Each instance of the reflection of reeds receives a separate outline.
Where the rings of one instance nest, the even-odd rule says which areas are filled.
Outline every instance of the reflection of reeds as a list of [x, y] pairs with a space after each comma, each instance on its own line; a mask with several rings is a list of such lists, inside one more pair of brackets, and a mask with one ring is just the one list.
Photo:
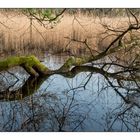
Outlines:
[[[87, 38], [88, 39], [88, 43], [92, 49], [98, 49], [104, 47], [109, 43], [108, 39], [107, 39], [101, 43], [101, 35], [100, 35], [104, 30], [103, 26], [101, 26], [101, 22], [99, 18], [88, 15], [80, 15], [76, 18], [72, 15], [65, 14], [63, 18], [60, 23], [59, 23], [53, 28], [49, 29], [45, 28], [38, 23], [39, 22], [33, 21], [33, 22], [32, 26], [30, 26], [30, 20], [25, 16], [21, 14], [17, 14], [13, 12], [6, 15], [2, 12], [0, 15], [0, 22], [4, 24], [4, 25], [0, 24], [0, 55], [4, 54], [16, 54], [31, 53], [35, 53], [39, 51], [50, 51], [54, 53], [66, 52], [70, 54], [83, 53], [85, 53], [88, 49], [82, 44], [75, 42], [73, 42], [69, 43], [69, 39], [65, 38], [67, 37], [78, 40], [83, 40]], [[120, 19], [125, 22], [125, 18], [112, 18], [114, 19], [106, 18], [102, 18], [102, 21], [112, 24], [117, 24], [114, 26], [118, 26], [118, 22], [121, 25]], [[32, 27], [32, 40], [31, 37], [31, 27]]]

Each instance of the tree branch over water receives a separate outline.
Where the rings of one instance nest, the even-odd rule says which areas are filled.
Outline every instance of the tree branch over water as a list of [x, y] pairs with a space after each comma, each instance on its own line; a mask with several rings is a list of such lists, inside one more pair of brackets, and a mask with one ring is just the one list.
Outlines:
[[[124, 30], [120, 32], [116, 31], [118, 33], [117, 37], [115, 37], [103, 51], [99, 52], [96, 54], [94, 54], [92, 49], [90, 47], [87, 39], [83, 40], [78, 40], [71, 38], [66, 38], [71, 40], [72, 41], [81, 43], [85, 45], [90, 52], [90, 55], [83, 56], [81, 57], [73, 56], [67, 59], [64, 63], [59, 69], [55, 70], [51, 70], [44, 65], [34, 56], [33, 55], [29, 56], [16, 56], [8, 57], [7, 59], [3, 60], [0, 61], [0, 72], [3, 71], [7, 70], [13, 67], [18, 66], [22, 67], [29, 73], [31, 77], [30, 80], [33, 79], [36, 81], [36, 77], [38, 79], [43, 79], [40, 77], [47, 77], [53, 74], [60, 74], [64, 76], [72, 78], [73, 77], [77, 74], [81, 72], [95, 72], [108, 77], [115, 79], [119, 81], [123, 80], [126, 81], [133, 81], [134, 79], [138, 81], [139, 83], [140, 79], [140, 78], [139, 74], [134, 74], [140, 72], [140, 69], [139, 54], [136, 54], [136, 61], [135, 58], [131, 65], [121, 67], [122, 69], [123, 70], [117, 72], [111, 73], [104, 69], [107, 65], [111, 65], [109, 66], [115, 65], [118, 67], [122, 66], [113, 62], [111, 63], [104, 63], [101, 68], [87, 65], [87, 64], [95, 62], [98, 60], [104, 59], [106, 57], [111, 55], [112, 54], [121, 52], [128, 48], [129, 49], [128, 45], [124, 47], [124, 43], [122, 41], [125, 36], [130, 32], [139, 30], [140, 29], [140, 25], [138, 19], [135, 14], [131, 13], [133, 12], [129, 10], [128, 11], [133, 18], [134, 19], [134, 23], [130, 22], [129, 26]], [[66, 9], [63, 9], [57, 16], [53, 18], [47, 17], [51, 15], [43, 15], [45, 16], [51, 20], [54, 20], [60, 16], [64, 13]], [[29, 10], [31, 12], [30, 14], [31, 16], [36, 15], [34, 12]], [[42, 18], [40, 18], [41, 22], [45, 20], [43, 16]], [[110, 30], [110, 27], [106, 29]], [[112, 31], [115, 32], [115, 30]], [[39, 85], [41, 84], [36, 84]]]

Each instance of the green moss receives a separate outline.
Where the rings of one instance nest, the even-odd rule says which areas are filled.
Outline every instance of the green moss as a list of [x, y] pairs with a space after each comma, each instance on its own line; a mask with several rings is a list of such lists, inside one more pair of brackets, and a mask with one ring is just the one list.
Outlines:
[[30, 74], [35, 76], [38, 74], [36, 73], [46, 74], [49, 69], [40, 62], [35, 56], [31, 55], [32, 56], [21, 56], [19, 57], [15, 56], [9, 57], [6, 59], [2, 61], [0, 61], [0, 71], [6, 70], [12, 67], [17, 66], [21, 66]]
[[76, 58], [75, 61], [75, 66], [79, 66], [87, 62], [86, 59], [87, 58]]
[[87, 59], [84, 57], [82, 58], [70, 57], [59, 70], [61, 72], [68, 72], [72, 66], [79, 66], [87, 62]]
[[19, 64], [19, 58], [17, 57], [10, 57], [5, 60], [1, 61], [0, 62], [0, 71], [4, 70], [17, 65]]
[[73, 66], [75, 62], [75, 58], [74, 57], [70, 57], [59, 70], [60, 71], [64, 72], [69, 71], [69, 69]]

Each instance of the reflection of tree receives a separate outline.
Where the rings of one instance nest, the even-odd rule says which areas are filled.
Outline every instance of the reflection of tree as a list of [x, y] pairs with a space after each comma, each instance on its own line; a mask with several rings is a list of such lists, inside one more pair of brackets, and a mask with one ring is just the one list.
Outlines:
[[[120, 83], [123, 81], [132, 81], [138, 86], [139, 86], [139, 82], [138, 84], [140, 77], [137, 75], [134, 74], [140, 69], [136, 68], [135, 69], [131, 68], [127, 68], [126, 70], [123, 70], [116, 72], [112, 73], [107, 71], [103, 69], [105, 67], [105, 63], [101, 68], [90, 66], [79, 66], [75, 67], [68, 72], [64, 73], [58, 73], [59, 74], [64, 76], [65, 77], [73, 78], [76, 75], [81, 72], [85, 72], [98, 73], [104, 76], [112, 87], [114, 88], [117, 93], [121, 96], [121, 94], [111, 83], [108, 78], [112, 78], [117, 81], [119, 85], [118, 86], [125, 89], [128, 87], [122, 87], [124, 86]], [[7, 97], [12, 100], [13, 99], [18, 99], [19, 97], [15, 95], [19, 95], [20, 91], [22, 94], [22, 96], [19, 96], [22, 97], [23, 98], [27, 96], [32, 95], [41, 85], [48, 77], [52, 75], [52, 74], [51, 74], [46, 76], [34, 78], [30, 77], [20, 89], [16, 91], [11, 91], [10, 93], [8, 89], [8, 95]], [[6, 99], [6, 95], [7, 91], [3, 91], [5, 92], [1, 92], [1, 99]], [[137, 91], [138, 93], [139, 91], [139, 89], [131, 89]], [[86, 84], [82, 87], [86, 86], [86, 85], [90, 79], [90, 76], [89, 79]], [[114, 64], [110, 64], [110, 66], [111, 68], [111, 65], [115, 65]], [[57, 74], [57, 71], [56, 73], [52, 73], [54, 74]], [[127, 73], [126, 77], [125, 74], [125, 73]], [[128, 90], [132, 90], [130, 89], [128, 89]], [[124, 100], [126, 100], [125, 97]], [[123, 68], [125, 69], [125, 67]], [[11, 88], [11, 85], [10, 86]], [[123, 96], [122, 97], [123, 99]]]
[[[118, 122], [122, 123], [121, 124], [121, 130], [124, 131], [122, 130], [128, 131], [132, 131], [132, 127], [133, 129], [133, 131], [139, 131], [140, 129], [139, 119], [140, 119], [139, 111], [138, 111], [140, 108], [140, 104], [139, 100], [140, 96], [139, 97], [140, 90], [138, 85], [138, 87], [136, 86], [140, 83], [137, 83], [134, 79], [133, 83], [129, 81], [126, 86], [124, 82], [124, 80], [121, 84], [116, 82], [115, 85], [110, 79], [106, 77], [107, 80], [109, 84], [114, 90], [123, 100], [122, 106], [121, 104], [119, 108], [118, 108], [113, 111], [110, 116], [107, 116], [108, 119], [110, 123], [107, 125], [109, 126], [107, 130], [108, 131], [113, 131], [113, 125]], [[121, 94], [121, 90], [124, 90], [123, 94], [122, 92]], [[120, 110], [118, 111], [116, 113], [116, 110]], [[133, 86], [131, 85], [134, 84]], [[112, 119], [109, 119], [110, 118]]]
[[[140, 116], [138, 111], [140, 105], [139, 100], [139, 77], [137, 73], [139, 69], [133, 69], [133, 67], [126, 68], [120, 64], [121, 70], [113, 72], [108, 71], [116, 65], [115, 63], [99, 64], [100, 67], [86, 66], [79, 66], [75, 67], [70, 71], [66, 73], [58, 73], [58, 74], [70, 79], [75, 77], [82, 72], [89, 72], [85, 80], [75, 87], [69, 85], [69, 90], [64, 91], [64, 93], [60, 95], [57, 93], [51, 93], [47, 92], [47, 89], [44, 90], [45, 94], [35, 94], [40, 89], [42, 84], [47, 80], [49, 85], [51, 85], [48, 80], [52, 75], [45, 77], [30, 78], [26, 81], [22, 87], [15, 91], [7, 91], [1, 92], [1, 100], [12, 100], [11, 105], [10, 109], [9, 116], [6, 117], [8, 121], [4, 124], [1, 130], [6, 131], [67, 131], [75, 131], [84, 130], [84, 123], [89, 117], [100, 124], [104, 129], [106, 131], [114, 131], [118, 129], [115, 128], [117, 124], [121, 126], [122, 124], [122, 130], [129, 131], [133, 131], [132, 128], [136, 131], [138, 131], [139, 127], [138, 121]], [[93, 118], [89, 115], [91, 111], [95, 106], [93, 107], [94, 100], [89, 103], [85, 101], [78, 100], [77, 97], [78, 91], [86, 90], [89, 82], [92, 81], [92, 77], [95, 73], [99, 74], [103, 76], [105, 80], [103, 87], [100, 87], [98, 98], [100, 98], [102, 91], [109, 89], [113, 89], [114, 93], [122, 99], [122, 102], [115, 108], [111, 111], [108, 112], [104, 118], [106, 125], [104, 126], [103, 122], [99, 122]], [[43, 124], [47, 124], [46, 129], [41, 129]], [[83, 110], [83, 106], [88, 108], [87, 110]], [[109, 69], [105, 66], [109, 65]], [[117, 131], [122, 131], [120, 129]], [[12, 102], [15, 102], [14, 105]]]
[[[93, 100], [89, 103], [77, 99], [77, 95], [79, 90], [86, 90], [89, 82], [92, 81], [92, 76], [95, 74], [100, 74], [100, 76], [104, 77], [105, 82], [103, 83], [102, 87], [98, 88], [98, 98], [100, 98], [102, 92], [109, 89], [119, 97], [121, 101], [118, 106], [107, 112], [103, 118], [105, 125], [97, 119], [98, 120], [94, 119], [94, 115], [90, 116], [92, 120], [97, 121], [104, 129], [104, 131], [139, 131], [140, 127], [139, 121], [140, 119], [139, 112], [140, 104], [139, 100], [140, 86], [140, 78], [139, 71], [140, 73], [139, 58], [140, 58], [138, 53], [134, 53], [134, 51], [139, 51], [135, 44], [131, 44], [136, 41], [135, 39], [130, 39], [130, 44], [129, 41], [125, 42], [128, 34], [140, 29], [140, 25], [138, 20], [135, 14], [128, 10], [130, 15], [128, 16], [129, 20], [129, 26], [121, 30], [115, 29], [105, 25], [103, 25], [106, 29], [109, 34], [115, 34], [112, 42], [101, 52], [96, 52], [96, 56], [93, 52], [94, 52], [90, 47], [87, 39], [83, 40], [83, 41], [72, 38], [66, 38], [73, 42], [78, 42], [82, 44], [87, 47], [90, 53], [90, 56], [80, 57], [70, 57], [64, 64], [60, 69], [56, 70], [45, 70], [44, 66], [33, 55], [26, 64], [27, 57], [21, 57], [25, 59], [22, 64], [19, 57], [14, 57], [15, 59], [19, 58], [20, 65], [24, 66], [24, 67], [34, 75], [38, 73], [41, 75], [38, 77], [30, 78], [24, 83], [22, 87], [17, 90], [8, 91], [9, 89], [17, 83], [19, 79], [8, 88], [0, 93], [0, 99], [4, 101], [8, 100], [10, 105], [10, 110], [4, 121], [2, 121], [7, 123], [1, 124], [2, 127], [1, 130], [6, 131], [73, 131], [80, 131], [84, 127], [84, 123], [87, 119], [98, 103], [95, 106]], [[73, 78], [82, 72], [88, 72], [90, 73], [87, 77], [84, 83], [79, 85], [76, 87], [69, 86], [69, 90], [60, 95], [59, 94], [51, 93], [47, 92], [46, 88], [44, 92], [47, 94], [36, 94], [41, 87], [42, 84], [52, 76], [56, 74], [60, 75], [66, 78]], [[46, 128], [41, 129], [44, 123], [47, 125]], [[9, 68], [11, 67], [11, 65], [5, 65], [6, 69]], [[10, 61], [3, 61], [0, 63], [4, 64]], [[4, 108], [1, 105], [2, 112], [8, 112], [2, 109]], [[35, 60], [34, 64], [27, 65]], [[87, 106], [87, 111], [82, 109]], [[105, 63], [104, 59], [109, 59]], [[125, 56], [121, 56], [122, 52]], [[12, 62], [12, 66], [16, 66]], [[1, 71], [5, 69], [1, 67]], [[131, 57], [131, 60], [127, 59]], [[118, 56], [118, 52], [120, 53]], [[11, 102], [15, 102], [14, 104]]]
[[[26, 97], [23, 102], [22, 100], [21, 102], [12, 104], [10, 112], [7, 116], [7, 120], [8, 120], [3, 126], [3, 131], [36, 131], [40, 130], [40, 124], [45, 119], [43, 118], [48, 118], [44, 122], [48, 124], [47, 129], [48, 127], [48, 131], [64, 131], [69, 130], [68, 126], [71, 125], [73, 131], [75, 131], [82, 123], [86, 118], [86, 113], [79, 109], [81, 105], [82, 104], [78, 104], [78, 102], [75, 98], [76, 93], [75, 89], [71, 89], [67, 91], [63, 91], [65, 92], [63, 96], [58, 96], [56, 92], [56, 94], [48, 93], [40, 95], [37, 95], [30, 97], [29, 96], [30, 100], [26, 100]], [[20, 123], [17, 119], [18, 117], [22, 120], [23, 119], [24, 121]], [[20, 128], [16, 128], [15, 124], [18, 123], [20, 124], [16, 124], [22, 127]], [[84, 101], [83, 104], [85, 104]], [[16, 111], [19, 110], [21, 111]]]

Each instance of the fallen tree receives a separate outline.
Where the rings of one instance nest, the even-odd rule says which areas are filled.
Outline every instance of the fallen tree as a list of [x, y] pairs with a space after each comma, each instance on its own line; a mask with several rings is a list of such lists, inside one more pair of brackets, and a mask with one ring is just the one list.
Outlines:
[[[36, 77], [40, 75], [49, 75], [55, 73], [64, 73], [69, 72], [72, 67], [75, 66], [82, 66], [83, 64], [90, 63], [94, 61], [98, 60], [113, 53], [118, 52], [124, 49], [123, 46], [119, 45], [119, 46], [112, 48], [106, 48], [108, 49], [104, 51], [95, 56], [93, 55], [82, 57], [75, 57], [73, 56], [68, 59], [58, 70], [51, 70], [41, 63], [38, 58], [37, 59], [34, 55], [28, 56], [13, 56], [9, 57], [6, 59], [0, 61], [0, 72], [3, 71], [4, 71], [16, 66], [20, 66], [24, 68], [32, 77]], [[137, 70], [139, 70], [139, 65], [138, 65], [134, 68]], [[139, 59], [139, 55], [138, 54], [137, 58], [138, 56], [138, 60]], [[131, 67], [132, 69], [132, 66]]]
[[[139, 76], [140, 70], [140, 61], [139, 49], [134, 60], [127, 60], [133, 63], [130, 63], [126, 66], [112, 62], [113, 63], [104, 63], [100, 68], [98, 67], [86, 65], [90, 63], [92, 64], [95, 61], [102, 59], [114, 53], [118, 53], [125, 50], [129, 50], [133, 48], [134, 50], [135, 46], [130, 45], [132, 46], [126, 45], [123, 41], [123, 39], [127, 33], [140, 29], [140, 25], [139, 22], [133, 13], [131, 13], [131, 16], [135, 19], [135, 23], [130, 23], [130, 24], [125, 30], [121, 31], [113, 30], [107, 27], [108, 30], [112, 31], [117, 33], [117, 35], [108, 46], [104, 51], [93, 54], [93, 51], [88, 44], [88, 42], [86, 38], [84, 41], [67, 38], [71, 41], [78, 42], [82, 43], [89, 49], [90, 55], [80, 57], [72, 56], [65, 61], [65, 62], [59, 69], [55, 70], [51, 70], [44, 65], [44, 64], [40, 62], [38, 58], [37, 59], [34, 55], [28, 56], [12, 56], [0, 61], [0, 72], [5, 71], [13, 67], [18, 66], [19, 66], [25, 69], [30, 75], [31, 76], [26, 82], [22, 88], [23, 91], [27, 91], [25, 90], [30, 89], [26, 87], [31, 85], [31, 90], [26, 92], [28, 94], [24, 96], [27, 96], [33, 94], [35, 89], [33, 88], [36, 87], [33, 83], [37, 84], [39, 88], [41, 84], [47, 76], [48, 77], [53, 74], [60, 74], [66, 77], [72, 78], [77, 74], [81, 72], [94, 72], [98, 73], [102, 75], [107, 79], [108, 77], [117, 80], [117, 81], [121, 86], [121, 81], [131, 81], [140, 82], [140, 74]], [[118, 72], [111, 73], [103, 69], [107, 66], [113, 66], [113, 65], [117, 66], [123, 69], [120, 71], [116, 71]], [[12, 95], [16, 95], [14, 91], [13, 90]], [[5, 94], [1, 92], [1, 95], [5, 95], [6, 91], [5, 90]], [[6, 97], [2, 96], [2, 99]]]
[[[89, 50], [91, 54], [92, 55], [81, 57], [70, 57], [64, 64], [64, 65], [57, 70], [53, 71], [49, 69], [45, 66], [34, 56], [33, 55], [29, 56], [16, 56], [8, 57], [7, 59], [0, 61], [0, 72], [8, 69], [12, 67], [19, 66], [23, 67], [32, 77], [35, 77], [41, 75], [45, 75], [55, 73], [62, 73], [69, 72], [72, 67], [75, 66], [80, 66], [84, 64], [93, 62], [94, 61], [98, 60], [116, 52], [126, 49], [127, 45], [124, 43], [123, 42], [123, 38], [129, 33], [140, 29], [140, 24], [137, 17], [136, 16], [132, 11], [128, 9], [131, 17], [132, 17], [134, 22], [131, 22], [131, 18], [128, 16], [129, 17], [129, 21], [130, 23], [128, 27], [122, 31], [114, 30], [110, 29], [107, 25], [106, 27], [109, 31], [117, 33], [117, 35], [106, 48], [105, 50], [95, 55], [93, 55], [92, 50], [89, 46], [86, 38], [84, 41], [79, 40], [71, 39], [71, 41], [76, 41], [84, 44]], [[62, 12], [62, 15], [65, 10], [65, 8]], [[138, 55], [138, 61], [139, 59], [139, 53]], [[139, 70], [139, 66], [135, 66], [138, 68]]]
[[[118, 46], [111, 48], [111, 46], [114, 44], [111, 43], [112, 45], [108, 45], [110, 46], [104, 51], [94, 56], [93, 54], [89, 56], [79, 57], [75, 57], [73, 56], [66, 60], [66, 62], [57, 70], [51, 70], [41, 63], [38, 58], [37, 59], [34, 55], [28, 56], [13, 56], [9, 57], [6, 59], [0, 61], [0, 72], [3, 71], [4, 71], [16, 66], [20, 66], [24, 68], [32, 77], [36, 77], [40, 75], [48, 75], [56, 73], [66, 73], [70, 71], [73, 66], [82, 66], [83, 64], [90, 63], [94, 61], [99, 60], [109, 55], [120, 51], [124, 49], [123, 45], [122, 44], [118, 44]], [[134, 69], [131, 65], [131, 70], [135, 69], [135, 70], [139, 71], [139, 68], [140, 70], [139, 64], [134, 67]], [[137, 59], [139, 60], [139, 55], [136, 55]], [[129, 67], [125, 67], [125, 68], [129, 71]], [[118, 36], [117, 38], [119, 39]], [[86, 43], [85, 41], [84, 43]], [[106, 66], [106, 63], [105, 64]]]
[[[0, 100], [20, 100], [35, 93], [40, 87], [44, 81], [50, 77], [51, 75], [56, 74], [56, 71], [52, 72], [52, 71], [48, 74], [46, 73], [45, 75], [34, 78], [35, 77], [29, 77], [25, 83], [24, 83], [22, 87], [17, 90], [15, 90], [9, 91], [9, 87], [7, 90], [3, 91], [0, 92]], [[135, 77], [131, 75], [127, 76], [122, 75], [118, 75], [115, 73], [108, 72], [104, 70], [101, 68], [90, 66], [76, 66], [73, 68], [68, 72], [58, 73], [61, 75], [67, 78], [72, 78], [74, 77], [81, 72], [90, 72], [91, 74], [91, 75], [95, 73], [101, 74], [105, 79], [109, 80], [109, 78], [116, 80], [120, 84], [119, 82], [122, 81], [126, 82], [129, 81], [133, 81], [135, 82], [140, 81], [140, 77]], [[139, 89], [134, 89], [134, 91], [139, 92]], [[120, 86], [119, 84], [120, 88], [126, 88], [121, 85]], [[83, 87], [84, 89], [86, 85], [84, 85]], [[121, 93], [119, 94], [123, 97], [121, 94]], [[88, 83], [88, 82], [89, 81], [85, 82]], [[126, 89], [129, 90], [131, 89]], [[120, 72], [121, 74], [121, 71]], [[123, 72], [122, 73], [123, 75]]]

